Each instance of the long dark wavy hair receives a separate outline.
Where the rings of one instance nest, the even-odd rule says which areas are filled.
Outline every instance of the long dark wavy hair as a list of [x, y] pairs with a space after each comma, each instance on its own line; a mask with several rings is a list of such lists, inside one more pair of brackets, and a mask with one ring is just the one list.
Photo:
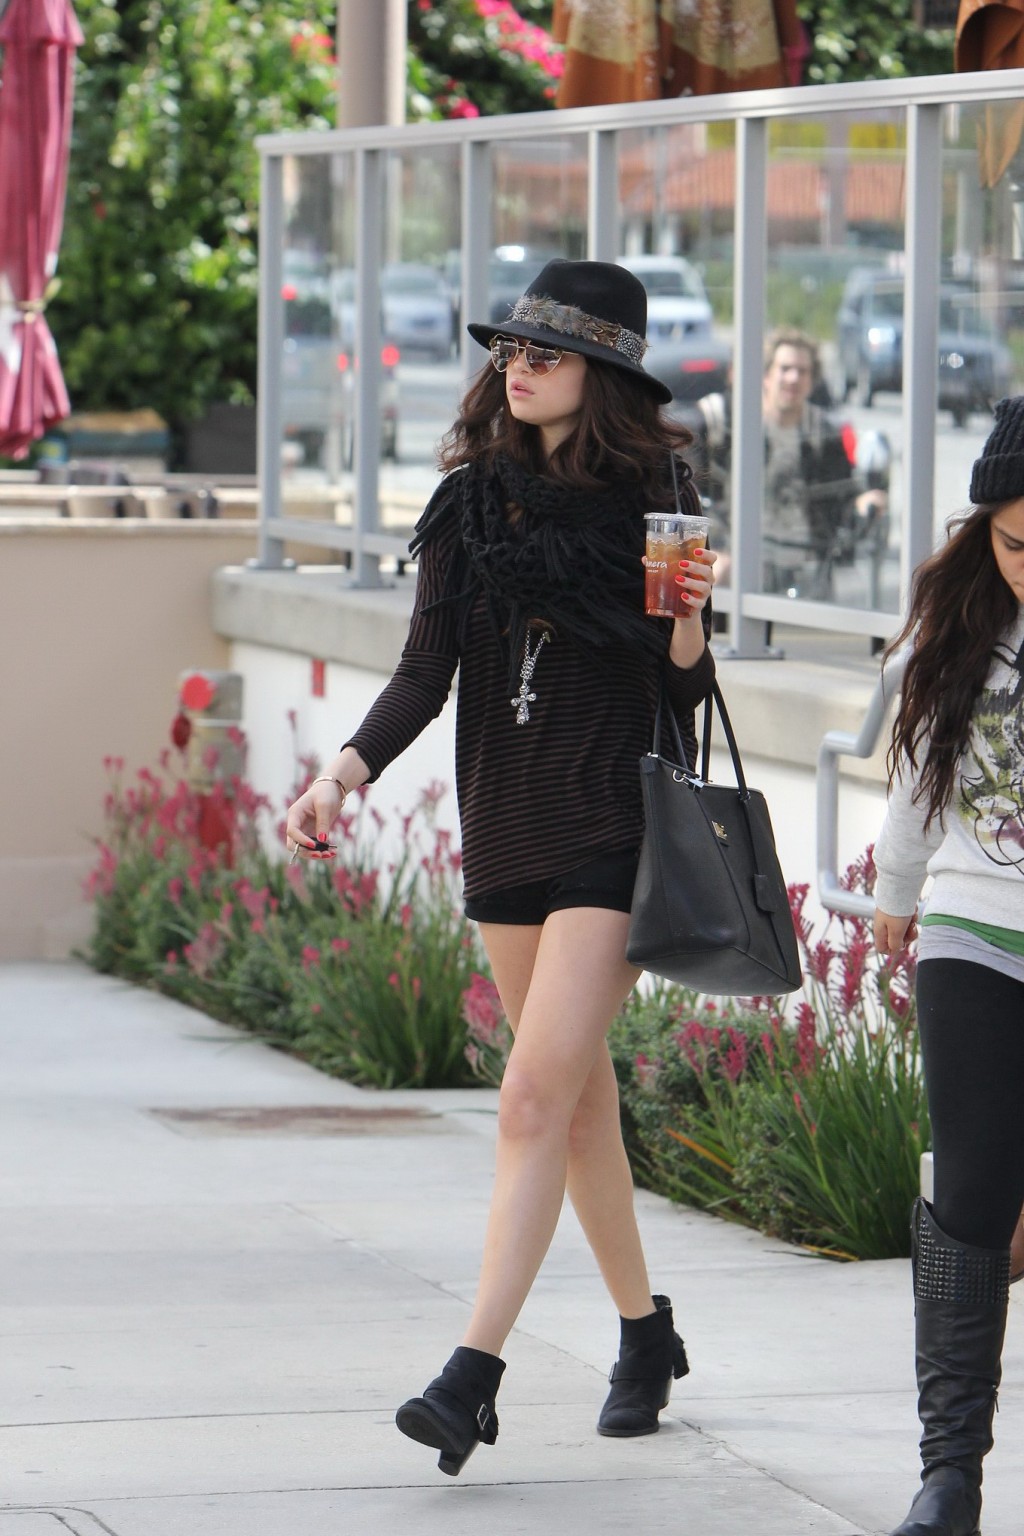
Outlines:
[[[515, 419], [507, 405], [505, 376], [488, 364], [466, 391], [457, 420], [442, 441], [438, 458], [439, 468], [446, 473], [465, 465], [492, 460], [499, 454], [509, 455], [531, 471], [578, 490], [602, 490], [618, 479], [639, 482], [640, 493], [653, 505], [668, 504], [673, 494], [668, 468], [668, 453], [681, 454], [694, 440], [690, 430], [665, 418], [649, 387], [615, 366], [587, 359], [581, 419], [566, 440], [545, 460], [538, 428]], [[692, 477], [688, 464], [679, 464], [680, 483]]]
[[917, 780], [913, 800], [926, 809], [926, 829], [951, 801], [957, 763], [968, 742], [973, 707], [988, 675], [997, 641], [1017, 616], [1018, 602], [995, 562], [989, 523], [999, 505], [984, 505], [970, 509], [951, 521], [947, 542], [917, 569], [913, 583], [910, 610], [905, 626], [885, 650], [888, 658], [913, 636], [914, 644], [906, 665], [887, 763], [890, 788], [905, 763]]

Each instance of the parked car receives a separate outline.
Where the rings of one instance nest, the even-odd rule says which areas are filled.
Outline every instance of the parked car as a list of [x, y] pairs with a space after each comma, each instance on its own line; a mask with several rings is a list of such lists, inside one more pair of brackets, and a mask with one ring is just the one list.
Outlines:
[[[301, 446], [302, 462], [335, 472], [352, 461], [355, 368], [350, 341], [339, 337], [329, 301], [321, 298], [300, 296], [290, 283], [282, 290], [286, 305], [282, 373], [282, 419], [285, 440]], [[393, 460], [398, 458], [398, 380], [399, 350], [390, 339], [382, 344], [380, 398], [382, 457]]]
[[[657, 342], [650, 345], [644, 359], [645, 370], [672, 391], [673, 403], [691, 403], [709, 394], [726, 392], [729, 384], [732, 350], [730, 344], [708, 334], [676, 341]], [[670, 405], [670, 413], [677, 414]]]
[[563, 254], [555, 250], [543, 250], [521, 245], [506, 245], [495, 248], [490, 261], [488, 272], [488, 304], [489, 322], [498, 324], [507, 319], [512, 308], [547, 263]]
[[[901, 277], [871, 269], [855, 269], [847, 280], [837, 318], [837, 340], [841, 373], [846, 392], [862, 406], [870, 406], [877, 391], [902, 391], [904, 311], [904, 283]], [[957, 426], [963, 426], [972, 410], [987, 410], [1012, 388], [1012, 356], [998, 339], [987, 317], [980, 311], [976, 292], [969, 287], [949, 284], [940, 289], [938, 353], [938, 401], [940, 409], [949, 409]]]
[[450, 357], [452, 338], [452, 318], [449, 292], [441, 272], [429, 265], [416, 263], [394, 263], [385, 265], [381, 270], [380, 285], [384, 332], [403, 352], [424, 351], [437, 361]]
[[644, 285], [648, 296], [648, 314], [647, 337], [651, 343], [677, 341], [690, 337], [710, 337], [712, 325], [712, 310], [699, 271], [688, 260], [679, 256], [639, 255], [619, 258], [619, 263], [635, 274]]

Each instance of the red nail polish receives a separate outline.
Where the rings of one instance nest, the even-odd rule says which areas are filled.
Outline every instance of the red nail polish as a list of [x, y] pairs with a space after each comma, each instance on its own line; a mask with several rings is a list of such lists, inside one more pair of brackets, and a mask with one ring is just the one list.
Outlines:
[[680, 560], [679, 563], [680, 568], [688, 568], [690, 562], [686, 560]]

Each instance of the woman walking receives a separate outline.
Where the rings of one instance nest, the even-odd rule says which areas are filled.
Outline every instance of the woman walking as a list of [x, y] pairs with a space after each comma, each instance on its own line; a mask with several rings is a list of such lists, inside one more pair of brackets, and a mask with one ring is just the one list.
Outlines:
[[621, 1318], [621, 1349], [598, 1427], [607, 1436], [655, 1432], [673, 1380], [689, 1369], [666, 1296], [653, 1296], [633, 1210], [632, 1178], [621, 1139], [616, 1079], [604, 1037], [639, 975], [625, 958], [628, 917], [643, 827], [637, 763], [649, 746], [662, 682], [694, 754], [693, 713], [715, 678], [705, 621], [714, 556], [705, 552], [678, 575], [686, 616], [672, 621], [644, 614], [644, 513], [673, 505], [674, 469], [688, 510], [698, 510], [688, 467], [671, 458], [689, 439], [660, 416], [670, 392], [643, 371], [646, 295], [640, 282], [619, 265], [555, 260], [548, 264], [501, 325], [470, 325], [494, 364], [474, 381], [441, 451], [445, 477], [418, 525], [411, 548], [420, 563], [413, 620], [397, 671], [349, 742], [288, 813], [287, 835], [304, 856], [315, 857], [348, 793], [378, 776], [440, 711], [459, 666], [456, 760], [467, 916], [476, 920], [515, 1039], [501, 1088], [495, 1182], [476, 1303], [461, 1343], [435, 1380], [397, 1411], [400, 1431], [440, 1452], [439, 1469], [456, 1476], [478, 1443], [494, 1443], [498, 1429], [495, 1400], [504, 1365], [500, 1355], [551, 1241], [566, 1190]]
[[915, 932], [917, 906], [926, 873], [934, 877], [918, 935], [917, 1005], [934, 1152], [934, 1203], [916, 1201], [912, 1224], [917, 1373], [922, 1427], [922, 1485], [895, 1536], [978, 1536], [983, 1458], [990, 1448], [1007, 1306], [1011, 1243], [1024, 1197], [1024, 725], [1024, 396], [999, 402], [995, 426], [972, 472], [970, 510], [954, 521], [947, 543], [917, 571], [908, 622], [889, 650], [912, 640], [890, 752], [890, 802], [875, 854], [877, 869], [875, 935], [879, 950], [896, 955]]

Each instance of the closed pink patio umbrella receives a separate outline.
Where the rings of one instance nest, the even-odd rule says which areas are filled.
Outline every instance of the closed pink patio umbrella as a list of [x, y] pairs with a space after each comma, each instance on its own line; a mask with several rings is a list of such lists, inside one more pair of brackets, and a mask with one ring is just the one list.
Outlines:
[[69, 0], [9, 0], [0, 23], [3, 66], [0, 78], [0, 454], [21, 458], [32, 442], [69, 413], [70, 407], [53, 340], [44, 316], [46, 290], [55, 272], [63, 218], [72, 111], [74, 51], [84, 39]]

